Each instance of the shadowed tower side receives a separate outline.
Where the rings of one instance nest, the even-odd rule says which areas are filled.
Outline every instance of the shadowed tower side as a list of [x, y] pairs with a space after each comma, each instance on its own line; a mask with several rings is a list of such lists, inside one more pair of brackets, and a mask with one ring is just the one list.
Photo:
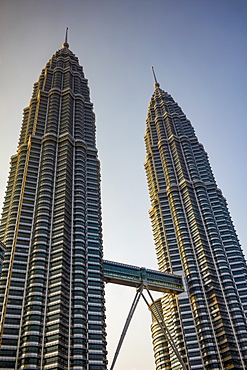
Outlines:
[[[154, 73], [155, 89], [148, 107], [145, 138], [146, 150], [146, 159], [145, 166], [151, 203], [150, 215], [159, 267], [160, 271], [184, 275], [187, 292], [177, 297], [166, 295], [157, 303], [163, 313], [165, 321], [182, 356], [189, 369], [197, 370], [222, 369], [247, 369], [247, 325], [246, 321], [247, 303], [247, 267], [227, 206], [226, 201], [216, 183], [203, 145], [199, 143], [192, 126], [181, 109], [169, 94], [162, 90]], [[182, 369], [162, 334], [157, 329], [157, 325], [153, 322], [152, 327], [156, 369]]]
[[100, 168], [95, 141], [95, 118], [89, 94], [88, 84], [77, 58], [69, 48], [66, 29], [65, 42], [47, 63], [33, 89], [33, 94], [28, 107], [24, 109], [23, 121], [17, 151], [11, 158], [11, 166], [3, 209], [0, 232], [0, 239], [6, 247], [0, 283], [1, 329], [0, 369], [75, 369], [106, 370], [106, 360], [104, 290], [102, 272], [101, 199], [100, 192]]

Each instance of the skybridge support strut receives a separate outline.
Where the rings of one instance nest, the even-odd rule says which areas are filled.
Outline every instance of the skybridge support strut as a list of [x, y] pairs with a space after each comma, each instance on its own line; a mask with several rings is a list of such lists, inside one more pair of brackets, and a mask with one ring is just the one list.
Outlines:
[[118, 356], [124, 339], [128, 329], [129, 325], [134, 313], [141, 296], [144, 288], [144, 287], [143, 283], [137, 290], [137, 291], [132, 304], [128, 315], [118, 344], [110, 369], [111, 370], [113, 370], [114, 367]]
[[179, 352], [176, 347], [176, 345], [164, 321], [163, 317], [152, 296], [148, 288], [146, 286], [146, 289], [151, 300], [158, 314], [158, 317], [152, 307], [150, 305], [145, 297], [142, 292], [141, 294], [144, 300], [151, 311], [156, 320], [164, 334], [172, 348], [180, 363], [183, 369], [183, 370], [187, 370], [187, 368]]
[[[172, 348], [179, 361], [181, 365], [183, 370], [188, 370], [181, 356], [176, 347], [176, 345], [164, 321], [163, 317], [158, 308], [147, 286], [143, 282], [138, 288], [132, 304], [124, 326], [114, 357], [111, 365], [110, 370], [113, 370], [118, 356], [126, 334], [132, 318], [136, 308], [141, 296], [142, 296], [145, 302], [155, 318], [160, 327]], [[143, 293], [143, 289], [146, 289], [151, 300], [158, 314], [158, 317], [155, 312], [152, 306], [151, 307]]]

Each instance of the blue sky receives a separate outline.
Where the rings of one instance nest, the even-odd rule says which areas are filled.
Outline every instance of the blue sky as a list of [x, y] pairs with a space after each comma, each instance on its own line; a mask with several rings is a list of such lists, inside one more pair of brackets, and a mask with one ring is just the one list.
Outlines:
[[[33, 85], [51, 55], [60, 48], [64, 39], [65, 27], [69, 27], [69, 47], [78, 57], [88, 79], [97, 120], [97, 140], [102, 169], [102, 189], [104, 244], [105, 258], [148, 267], [156, 269], [156, 262], [150, 224], [148, 217], [149, 201], [143, 165], [145, 158], [143, 138], [145, 130], [145, 119], [148, 103], [153, 92], [153, 80], [150, 67], [154, 65], [158, 80], [162, 88], [173, 96], [192, 123], [200, 140], [208, 153], [216, 179], [228, 201], [231, 213], [245, 253], [247, 249], [246, 211], [247, 207], [246, 184], [247, 177], [246, 162], [246, 117], [247, 79], [246, 68], [247, 0], [241, 0], [79, 0], [0, 0], [0, 155], [1, 161], [0, 184], [0, 197], [3, 198], [8, 174], [10, 156], [15, 153], [22, 119], [22, 111], [29, 103]], [[149, 329], [150, 315], [142, 301], [135, 315], [116, 366], [116, 370], [154, 370]], [[110, 362], [128, 310], [135, 293], [132, 289], [108, 286], [106, 290], [107, 310], [107, 324]]]

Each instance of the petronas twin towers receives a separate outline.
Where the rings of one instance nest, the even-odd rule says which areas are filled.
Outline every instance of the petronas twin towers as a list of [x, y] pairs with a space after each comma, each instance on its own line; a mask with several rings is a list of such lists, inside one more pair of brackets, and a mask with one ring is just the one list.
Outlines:
[[[0, 330], [0, 369], [107, 370], [101, 220], [100, 168], [95, 141], [95, 120], [87, 82], [77, 58], [70, 50], [66, 39], [61, 49], [54, 54], [46, 65], [33, 89], [33, 93], [29, 106], [25, 109], [17, 153], [11, 157], [11, 166], [3, 209], [0, 233], [0, 239], [5, 249], [0, 285], [1, 325]], [[163, 316], [166, 330], [172, 338], [188, 370], [233, 369], [247, 369], [247, 266], [230, 217], [225, 199], [217, 186], [204, 148], [199, 142], [189, 121], [170, 95], [164, 92], [156, 81], [154, 93], [149, 104], [145, 139], [147, 156], [145, 165], [151, 202], [150, 213], [159, 268], [163, 272], [184, 276], [184, 293], [177, 295], [166, 293], [154, 305]], [[152, 331], [156, 369], [181, 370], [182, 366], [169, 341], [153, 316]]]

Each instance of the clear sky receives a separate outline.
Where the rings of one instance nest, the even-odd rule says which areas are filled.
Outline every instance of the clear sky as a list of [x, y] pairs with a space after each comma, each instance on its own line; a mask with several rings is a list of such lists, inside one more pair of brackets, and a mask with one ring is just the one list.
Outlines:
[[[3, 199], [9, 167], [9, 157], [15, 153], [22, 119], [22, 111], [29, 103], [33, 85], [51, 55], [60, 48], [64, 39], [65, 27], [69, 27], [69, 47], [78, 57], [88, 79], [97, 120], [97, 140], [102, 169], [102, 183], [104, 254], [107, 259], [153, 268], [157, 268], [150, 224], [148, 216], [149, 200], [143, 165], [145, 158], [143, 138], [145, 130], [145, 119], [148, 103], [153, 92], [153, 81], [150, 67], [154, 65], [158, 81], [163, 89], [169, 92], [179, 104], [194, 126], [200, 141], [204, 144], [219, 186], [227, 198], [232, 216], [245, 253], [247, 253], [247, 232], [246, 221], [247, 197], [246, 192], [247, 174], [246, 163], [247, 153], [246, 138], [247, 134], [246, 121], [247, 79], [246, 68], [247, 0], [241, 0], [15, 0], [0, 0], [0, 158], [1, 162], [0, 181], [0, 202]], [[116, 366], [116, 370], [151, 370], [155, 368], [152, 352], [150, 330], [150, 314], [142, 300], [138, 307]], [[131, 289], [108, 285], [106, 289], [108, 345], [110, 362], [135, 291]]]

